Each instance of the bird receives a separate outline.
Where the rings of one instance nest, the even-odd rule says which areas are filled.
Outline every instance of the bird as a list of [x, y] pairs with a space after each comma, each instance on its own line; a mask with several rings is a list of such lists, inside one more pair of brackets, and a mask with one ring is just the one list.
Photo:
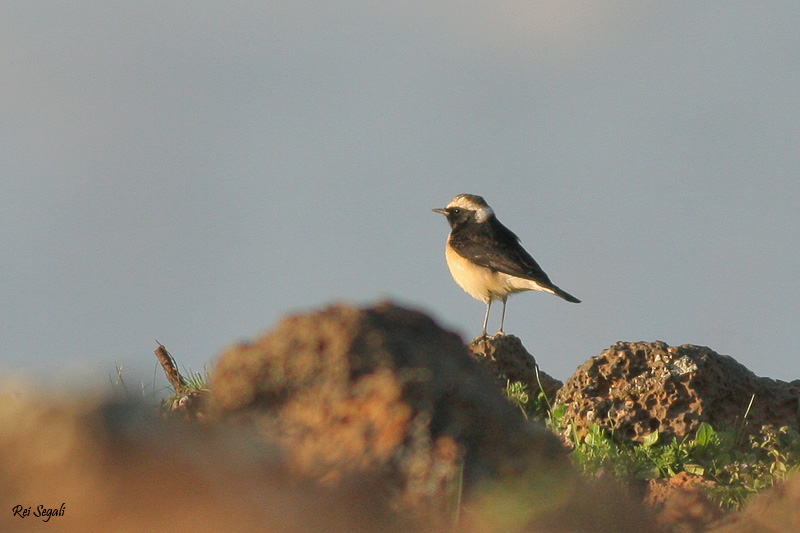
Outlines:
[[494, 211], [481, 196], [470, 194], [458, 194], [443, 208], [432, 209], [446, 217], [451, 229], [445, 248], [446, 263], [456, 284], [475, 299], [483, 301], [487, 305], [481, 337], [486, 338], [488, 319], [493, 300], [502, 300], [503, 306], [498, 335], [504, 335], [503, 328], [507, 299], [510, 294], [523, 291], [534, 290], [551, 293], [569, 302], [580, 304], [580, 300], [555, 285], [534, 259], [522, 246], [518, 237], [497, 219]]

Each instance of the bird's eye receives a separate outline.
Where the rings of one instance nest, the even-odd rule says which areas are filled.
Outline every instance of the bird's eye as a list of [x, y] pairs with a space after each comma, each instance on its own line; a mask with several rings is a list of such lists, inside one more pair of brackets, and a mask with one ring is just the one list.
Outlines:
[[457, 208], [455, 208], [452, 210], [452, 214], [457, 215], [461, 213], [461, 209]]

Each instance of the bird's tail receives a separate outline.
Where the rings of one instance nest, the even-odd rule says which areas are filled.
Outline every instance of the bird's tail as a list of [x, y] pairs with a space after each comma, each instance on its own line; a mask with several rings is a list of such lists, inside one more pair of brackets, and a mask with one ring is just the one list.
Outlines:
[[553, 291], [554, 289], [554, 294], [569, 302], [574, 303], [579, 303], [582, 301], [556, 286], [552, 286]]

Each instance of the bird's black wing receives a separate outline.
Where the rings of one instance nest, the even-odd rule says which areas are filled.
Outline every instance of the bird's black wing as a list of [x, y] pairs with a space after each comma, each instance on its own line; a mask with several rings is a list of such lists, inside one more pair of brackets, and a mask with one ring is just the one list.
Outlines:
[[521, 245], [518, 238], [514, 233], [499, 222], [495, 217], [486, 222], [469, 227], [466, 231], [454, 231], [450, 237], [450, 244], [459, 255], [479, 265], [514, 276], [531, 280], [543, 287], [552, 290], [554, 294], [570, 302], [579, 303], [579, 299], [564, 291], [552, 283], [547, 275], [533, 258]]
[[543, 286], [551, 287], [552, 283], [547, 275], [533, 258], [521, 245], [517, 236], [497, 220], [493, 219], [482, 224], [472, 226], [469, 231], [455, 232], [451, 235], [450, 244], [459, 255], [477, 264], [500, 272], [535, 281]]

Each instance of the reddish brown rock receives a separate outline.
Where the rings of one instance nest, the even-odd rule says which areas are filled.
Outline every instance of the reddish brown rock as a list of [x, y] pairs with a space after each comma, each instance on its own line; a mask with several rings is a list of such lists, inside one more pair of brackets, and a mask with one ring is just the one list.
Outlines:
[[[210, 407], [202, 416], [157, 416], [153, 407], [126, 403], [82, 404], [36, 395], [31, 401], [0, 393], [0, 491], [10, 504], [8, 512], [0, 514], [0, 531], [29, 530], [36, 521], [13, 516], [10, 505], [57, 506], [66, 501], [66, 512], [42, 527], [59, 531], [102, 531], [110, 524], [118, 531], [186, 529], [282, 532], [331, 531], [407, 532], [450, 531], [477, 533], [516, 531], [652, 532], [652, 515], [610, 479], [586, 481], [571, 469], [557, 438], [530, 424], [499, 394], [490, 376], [473, 361], [459, 338], [422, 315], [390, 304], [362, 310], [342, 306], [288, 318], [261, 339], [232, 348], [222, 358], [212, 376]], [[469, 487], [459, 491], [462, 460]], [[423, 505], [445, 514], [417, 512]], [[309, 483], [310, 476], [324, 483]]]
[[686, 472], [681, 472], [671, 478], [654, 479], [649, 482], [645, 501], [657, 514], [655, 522], [657, 531], [666, 533], [679, 532], [699, 532], [708, 530], [713, 524], [719, 523], [724, 514], [721, 508], [707, 497], [707, 492], [713, 488], [714, 483], [700, 476], [690, 474]]
[[235, 346], [221, 356], [212, 375], [211, 388], [218, 411], [226, 418], [241, 416], [253, 421], [268, 441], [278, 443], [296, 473], [330, 482], [360, 472], [380, 472], [393, 479], [399, 502], [412, 508], [425, 507], [445, 508], [452, 503], [453, 489], [460, 479], [462, 460], [466, 482], [534, 471], [545, 472], [567, 468], [566, 453], [556, 437], [544, 429], [530, 424], [495, 388], [489, 376], [469, 355], [458, 335], [442, 329], [426, 315], [388, 304], [369, 309], [335, 306], [319, 312], [287, 317], [271, 332], [252, 343]]
[[[96, 398], [82, 402], [72, 398], [48, 398], [46, 394], [7, 394], [0, 388], [0, 493], [9, 506], [0, 515], [0, 532], [33, 531], [81, 532], [93, 531], [253, 531], [271, 533], [351, 532], [388, 533], [419, 533], [448, 531], [466, 533], [569, 531], [599, 533], [651, 531], [649, 517], [615, 485], [582, 484], [575, 478], [554, 476], [553, 470], [529, 472], [525, 477], [483, 484], [470, 500], [455, 501], [453, 511], [461, 504], [463, 511], [459, 524], [414, 519], [412, 513], [398, 513], [392, 502], [388, 475], [362, 473], [326, 486], [310, 483], [288, 471], [278, 450], [265, 445], [249, 428], [211, 421], [157, 416], [153, 407], [132, 403], [93, 404]], [[446, 465], [454, 451], [445, 439], [435, 453]], [[34, 516], [38, 505], [57, 511], [48, 519]], [[28, 517], [22, 517], [22, 510], [32, 508]]]
[[527, 387], [527, 391], [533, 398], [543, 389], [548, 399], [552, 401], [563, 383], [539, 369], [534, 357], [526, 350], [518, 337], [511, 335], [497, 335], [493, 337], [478, 337], [470, 343], [469, 348], [475, 359], [488, 368], [495, 377], [499, 386], [504, 389], [507, 382], [523, 382]]
[[706, 347], [689, 345], [672, 347], [658, 341], [651, 343], [641, 342], [637, 343], [619, 342], [579, 367], [558, 393], [556, 402], [567, 404], [567, 410], [563, 420], [563, 430], [571, 434], [574, 429], [582, 439], [593, 422], [612, 432], [617, 441], [641, 441], [645, 435], [657, 430], [663, 440], [692, 434], [703, 421], [718, 429], [741, 422], [753, 397], [746, 424], [756, 432], [764, 424], [797, 428], [798, 398], [800, 391], [800, 382], [787, 383], [757, 376], [731, 357], [718, 354]]
[[[247, 432], [223, 425], [188, 423], [181, 417], [159, 418], [152, 407], [133, 403], [93, 404], [94, 398], [82, 400], [29, 393], [10, 398], [0, 391], [0, 493], [7, 506], [0, 515], [0, 532], [51, 531], [72, 533], [96, 531], [136, 532], [141, 531], [255, 531], [269, 533], [295, 533], [329, 531], [406, 533], [420, 528], [391, 512], [388, 499], [379, 478], [352, 479], [334, 488], [298, 483], [282, 464], [276, 450], [267, 450]], [[38, 506], [57, 511], [51, 516], [35, 516]], [[30, 510], [27, 516], [12, 511], [15, 505]]]

